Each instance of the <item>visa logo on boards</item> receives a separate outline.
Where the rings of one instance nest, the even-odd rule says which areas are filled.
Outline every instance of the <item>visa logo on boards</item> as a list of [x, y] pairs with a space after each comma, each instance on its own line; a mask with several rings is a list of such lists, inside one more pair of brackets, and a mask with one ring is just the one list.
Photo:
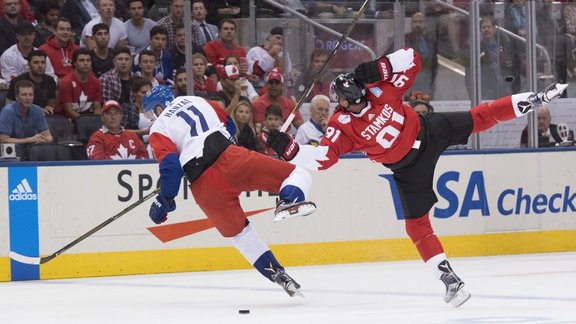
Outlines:
[[[439, 204], [447, 207], [433, 207], [431, 213], [434, 218], [448, 218], [453, 216], [468, 217], [472, 211], [478, 211], [483, 216], [489, 216], [493, 213], [505, 216], [513, 215], [576, 212], [576, 193], [572, 191], [571, 186], [565, 186], [560, 192], [548, 193], [532, 193], [521, 187], [504, 189], [497, 196], [496, 201], [489, 201], [487, 193], [485, 179], [482, 171], [473, 171], [468, 179], [463, 179], [460, 172], [448, 171], [438, 177], [435, 190], [438, 196]], [[393, 197], [398, 197], [398, 193], [391, 174], [382, 174], [381, 176], [389, 181]], [[465, 192], [456, 192], [449, 188], [453, 183], [457, 183], [467, 181]], [[399, 199], [393, 199], [398, 219], [404, 219]]]

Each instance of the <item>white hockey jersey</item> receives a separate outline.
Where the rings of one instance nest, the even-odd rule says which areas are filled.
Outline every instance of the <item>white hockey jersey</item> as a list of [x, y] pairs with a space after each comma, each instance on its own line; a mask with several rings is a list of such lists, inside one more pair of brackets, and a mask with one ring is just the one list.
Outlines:
[[192, 96], [180, 96], [173, 100], [171, 104], [164, 109], [152, 126], [150, 132], [150, 143], [157, 159], [161, 162], [166, 155], [170, 153], [175, 153], [179, 155], [179, 159], [182, 166], [187, 162], [194, 158], [201, 157], [203, 153], [204, 143], [207, 136], [215, 132], [220, 132], [227, 138], [231, 137], [225, 125], [227, 118], [226, 112], [215, 102], [210, 102], [200, 97]]

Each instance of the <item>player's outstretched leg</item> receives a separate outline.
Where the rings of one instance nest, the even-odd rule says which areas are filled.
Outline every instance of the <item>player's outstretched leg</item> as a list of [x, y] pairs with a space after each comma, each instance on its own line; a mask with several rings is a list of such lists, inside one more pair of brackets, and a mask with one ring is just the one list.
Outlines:
[[529, 113], [538, 107], [548, 103], [561, 96], [568, 86], [567, 84], [554, 83], [537, 93], [529, 92], [521, 93], [497, 99], [491, 102], [484, 102], [470, 109], [473, 121], [473, 128], [472, 133], [480, 132], [488, 129], [500, 122], [509, 120], [523, 116]]
[[444, 260], [438, 264], [438, 268], [442, 273], [440, 280], [445, 284], [446, 288], [446, 292], [443, 300], [447, 303], [451, 303], [454, 307], [458, 307], [465, 303], [472, 295], [466, 291], [462, 289], [465, 285], [463, 281], [458, 277], [452, 269], [448, 261]]

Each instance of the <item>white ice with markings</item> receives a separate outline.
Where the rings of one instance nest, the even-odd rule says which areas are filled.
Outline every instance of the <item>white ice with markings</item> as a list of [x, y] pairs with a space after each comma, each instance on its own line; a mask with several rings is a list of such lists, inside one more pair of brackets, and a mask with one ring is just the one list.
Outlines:
[[[281, 287], [265, 279], [255, 270], [199, 272], [174, 274], [0, 283], [0, 323], [56, 323], [60, 324], [145, 323], [288, 323], [292, 324], [319, 323], [465, 323], [470, 324], [501, 323], [543, 323], [547, 324], [576, 323], [576, 253], [541, 254], [451, 259], [452, 266], [466, 283], [466, 289], [472, 293], [472, 298], [459, 309], [443, 302], [444, 285], [435, 279], [421, 261], [391, 262], [299, 267], [288, 267], [287, 272], [301, 284], [305, 298], [290, 298]], [[250, 310], [250, 314], [240, 314], [238, 310]]]

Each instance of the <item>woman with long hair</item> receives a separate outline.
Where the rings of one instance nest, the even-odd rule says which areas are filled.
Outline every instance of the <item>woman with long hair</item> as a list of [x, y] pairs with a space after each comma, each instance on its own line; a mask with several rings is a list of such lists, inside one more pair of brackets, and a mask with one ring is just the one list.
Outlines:
[[256, 131], [253, 123], [252, 108], [250, 102], [244, 101], [238, 101], [238, 104], [234, 108], [232, 112], [231, 117], [237, 127], [237, 131], [235, 137], [235, 139], [238, 145], [254, 151], [263, 152], [263, 150], [258, 143], [256, 137]]
[[144, 139], [147, 143], [147, 137], [151, 124], [152, 126], [153, 121], [143, 113], [142, 104], [143, 97], [151, 90], [152, 85], [149, 79], [135, 75], [132, 82], [131, 93], [132, 91], [131, 101], [122, 104], [122, 109], [123, 115], [121, 125], [128, 131], [134, 132]]

